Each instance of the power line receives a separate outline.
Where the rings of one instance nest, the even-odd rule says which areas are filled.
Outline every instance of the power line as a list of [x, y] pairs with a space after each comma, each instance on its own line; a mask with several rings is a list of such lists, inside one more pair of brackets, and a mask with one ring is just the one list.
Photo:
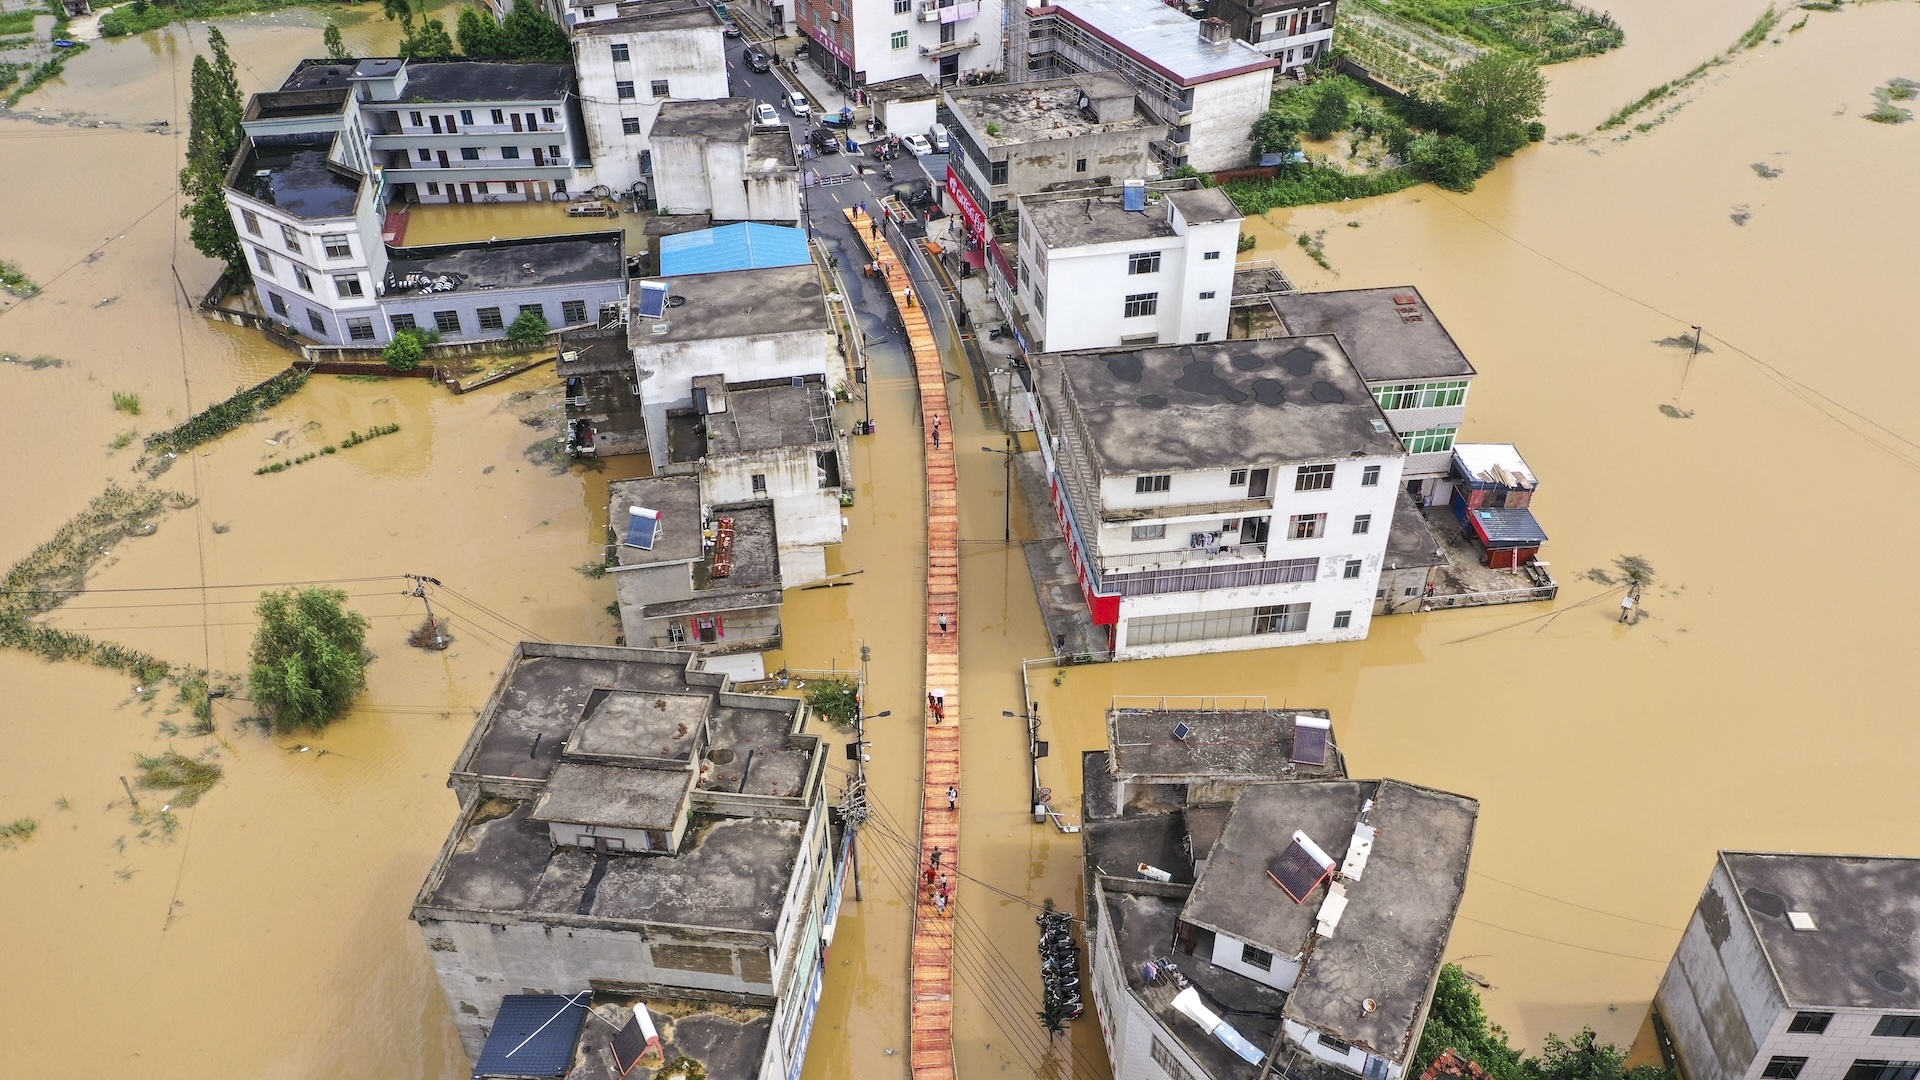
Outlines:
[[1676, 932], [1681, 932], [1684, 928], [1623, 915], [1571, 901], [1500, 879], [1476, 870], [1469, 870], [1471, 874], [1510, 888], [1575, 908], [1627, 921]]
[[1593, 947], [1530, 933], [1469, 916], [1461, 915], [1462, 920], [1472, 922], [1505, 932], [1532, 939], [1582, 951], [1664, 965], [1669, 960], [1652, 958]]
[[[246, 604], [258, 604], [258, 597], [245, 599], [178, 602], [89, 605], [63, 604], [52, 610], [63, 613], [89, 611], [126, 610], [143, 610], [159, 608], [216, 606]], [[404, 593], [379, 592], [371, 593], [348, 594], [348, 599], [391, 596], [404, 596]]]
[[532, 640], [546, 643], [549, 639], [471, 598], [449, 586], [440, 585], [444, 592], [451, 596], [464, 602], [488, 615]]
[[67, 589], [22, 589], [0, 590], [0, 594], [56, 595], [77, 595], [85, 593], [122, 593], [213, 590], [217, 589], [264, 588], [324, 584], [344, 584], [401, 580], [401, 574], [387, 574], [377, 576], [330, 578], [312, 578], [297, 580], [254, 583], [211, 584]]

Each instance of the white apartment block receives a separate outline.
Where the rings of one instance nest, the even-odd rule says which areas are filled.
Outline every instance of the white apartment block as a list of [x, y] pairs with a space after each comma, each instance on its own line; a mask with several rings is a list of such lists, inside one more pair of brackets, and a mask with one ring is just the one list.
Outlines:
[[690, 0], [645, 0], [639, 3], [576, 6], [573, 10], [573, 44], [580, 105], [589, 144], [593, 149], [593, 165], [578, 174], [580, 188], [602, 187], [623, 193], [653, 179], [650, 136], [661, 105], [670, 100], [719, 100], [729, 96], [722, 20], [710, 6]]
[[796, 0], [795, 25], [809, 42], [809, 60], [829, 78], [851, 88], [921, 75], [937, 86], [955, 86], [965, 75], [1002, 71], [1005, 65], [1004, 26], [1008, 5], [1002, 0]]
[[1159, 0], [1062, 0], [1041, 8], [1016, 8], [1010, 31], [1009, 77], [1014, 80], [1048, 79], [1080, 72], [1112, 70], [1134, 85], [1146, 110], [1171, 130], [1167, 140], [1153, 143], [1153, 150], [1169, 170], [1185, 164], [1207, 172], [1236, 168], [1250, 163], [1250, 125], [1269, 109], [1274, 73], [1281, 61], [1232, 36], [1227, 24], [1215, 18], [1197, 22]]
[[1324, 57], [1332, 47], [1337, 3], [1333, 0], [1223, 0], [1213, 6], [1212, 13], [1227, 23], [1235, 36], [1279, 61], [1281, 74], [1292, 74]]
[[1269, 301], [1289, 335], [1333, 334], [1340, 342], [1408, 453], [1403, 482], [1417, 503], [1427, 506], [1445, 504], [1452, 493], [1448, 478], [1455, 441], [1463, 423], [1467, 395], [1476, 371], [1416, 288], [1409, 286], [1275, 295]]
[[708, 214], [713, 222], [755, 222], [797, 225], [801, 219], [800, 178], [793, 140], [787, 128], [760, 129], [753, 122], [754, 103], [745, 97], [716, 100], [677, 100], [661, 103], [651, 133], [655, 205], [662, 214]]
[[1362, 639], [1366, 636], [1406, 455], [1335, 338], [1316, 336], [1036, 356], [1035, 414], [1056, 510], [1095, 624], [1107, 627], [1114, 660]]
[[1683, 1080], [1911, 1080], [1920, 1074], [1920, 948], [1913, 930], [1920, 922], [1920, 859], [1722, 851], [1654, 1000], [1654, 1014]]
[[1020, 197], [1017, 295], [1037, 352], [1220, 341], [1227, 337], [1241, 215], [1224, 193], [1187, 180], [1078, 192], [1068, 191]]

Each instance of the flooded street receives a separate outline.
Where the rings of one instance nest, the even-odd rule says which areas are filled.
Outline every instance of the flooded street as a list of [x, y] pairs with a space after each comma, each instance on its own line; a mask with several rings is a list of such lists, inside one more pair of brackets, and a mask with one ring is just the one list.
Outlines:
[[[1631, 1040], [1718, 847], [1909, 853], [1920, 800], [1898, 765], [1920, 753], [1887, 674], [1904, 668], [1920, 586], [1894, 574], [1848, 579], [1842, 555], [1920, 531], [1920, 429], [1896, 406], [1920, 390], [1905, 318], [1920, 235], [1920, 126], [1862, 121], [1887, 78], [1920, 78], [1920, 4], [1889, 0], [1822, 14], [1715, 70], [1652, 132], [1532, 146], [1462, 196], [1424, 187], [1380, 200], [1279, 212], [1247, 225], [1303, 289], [1417, 284], [1478, 369], [1463, 438], [1516, 442], [1538, 472], [1558, 602], [1380, 619], [1365, 643], [1066, 669], [1036, 663], [1028, 676], [1052, 753], [1040, 766], [1069, 820], [1077, 817], [1079, 751], [1104, 745], [1103, 713], [1115, 696], [1244, 697], [1330, 710], [1355, 776], [1394, 776], [1481, 799], [1474, 872], [1449, 956], [1491, 981], [1487, 1009], [1524, 1044], [1589, 1023], [1615, 1041]], [[600, 557], [608, 480], [638, 474], [644, 458], [557, 470], [528, 450], [555, 435], [559, 399], [550, 367], [460, 398], [422, 380], [315, 380], [269, 415], [178, 462], [155, 483], [200, 500], [114, 550], [53, 622], [197, 666], [243, 670], [260, 585], [334, 581], [372, 621], [370, 687], [353, 714], [320, 737], [269, 738], [235, 725], [244, 703], [216, 704], [224, 779], [165, 842], [142, 841], [119, 782], [137, 752], [199, 752], [209, 740], [167, 734], [169, 693], [146, 705], [121, 674], [0, 651], [0, 820], [35, 816], [39, 834], [0, 856], [10, 1047], [21, 1074], [452, 1079], [468, 1069], [408, 907], [457, 809], [444, 775], [515, 639], [611, 643], [610, 584], [577, 571]], [[22, 558], [112, 481], [127, 483], [138, 448], [109, 449], [120, 432], [153, 432], [286, 366], [289, 353], [189, 310], [216, 270], [189, 247], [173, 201], [182, 137], [143, 130], [157, 119], [184, 130], [186, 65], [205, 37], [199, 24], [94, 47], [23, 107], [63, 119], [0, 118], [0, 187], [0, 251], [46, 289], [0, 314], [0, 356], [58, 356], [65, 366], [0, 365], [0, 443], [9, 454], [0, 564]], [[844, 909], [805, 1077], [904, 1077], [909, 870], [918, 794], [923, 506], [912, 383], [897, 344], [873, 354], [875, 436], [854, 441], [857, 499], [829, 572], [861, 571], [851, 586], [790, 593], [780, 666], [851, 669], [871, 646], [870, 707], [896, 713], [869, 726], [874, 825], [860, 837], [862, 901]], [[962, 378], [952, 383], [962, 498], [964, 840], [968, 867], [957, 924], [958, 1064], [964, 1076], [1104, 1076], [1104, 1051], [1090, 1017], [1051, 1042], [1037, 1025], [1031, 901], [1079, 908], [1079, 843], [1026, 813], [1025, 745], [1022, 660], [1049, 652], [1019, 545], [1003, 545], [1000, 438]], [[1589, 132], [1616, 108], [1725, 48], [1761, 11], [1754, 3], [1681, 7], [1632, 0], [1611, 7], [1630, 37], [1620, 53], [1550, 69], [1549, 136]], [[319, 19], [293, 12], [223, 24], [248, 93], [319, 50]], [[1585, 571], [1642, 555], [1659, 574], [1636, 627], [1621, 627]], [[423, 613], [397, 575], [438, 576], [456, 644], [436, 655], [403, 645]], [[279, 474], [254, 476], [263, 461], [389, 422], [400, 433]], [[345, 27], [349, 46], [372, 52], [396, 35], [378, 18]], [[1293, 237], [1322, 229], [1332, 273], [1310, 263]], [[1653, 343], [1704, 325], [1701, 357]], [[458, 234], [462, 221], [423, 219], [411, 242]], [[139, 417], [113, 411], [113, 391], [139, 393]], [[84, 1004], [121, 1002], [105, 1024]]]

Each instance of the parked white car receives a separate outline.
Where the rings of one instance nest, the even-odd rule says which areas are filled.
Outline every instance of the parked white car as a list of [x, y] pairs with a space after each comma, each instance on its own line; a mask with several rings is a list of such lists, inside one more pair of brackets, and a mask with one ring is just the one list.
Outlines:
[[812, 115], [811, 105], [807, 97], [799, 91], [791, 91], [787, 94], [785, 104], [789, 111], [796, 117], [807, 118]]
[[758, 102], [755, 107], [754, 114], [754, 122], [756, 126], [765, 127], [779, 127], [781, 123], [773, 106], [764, 102]]
[[915, 132], [901, 136], [901, 142], [915, 157], [923, 157], [934, 153], [933, 149], [926, 136]]

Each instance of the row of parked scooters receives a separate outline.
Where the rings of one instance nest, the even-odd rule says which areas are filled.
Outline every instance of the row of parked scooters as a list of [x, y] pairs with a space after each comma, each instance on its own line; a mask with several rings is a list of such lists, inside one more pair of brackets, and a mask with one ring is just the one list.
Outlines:
[[1041, 928], [1039, 947], [1041, 972], [1046, 1003], [1050, 1010], [1057, 1007], [1069, 1020], [1077, 1018], [1084, 1013], [1079, 975], [1079, 947], [1073, 937], [1073, 917], [1067, 912], [1047, 911], [1035, 917]]

